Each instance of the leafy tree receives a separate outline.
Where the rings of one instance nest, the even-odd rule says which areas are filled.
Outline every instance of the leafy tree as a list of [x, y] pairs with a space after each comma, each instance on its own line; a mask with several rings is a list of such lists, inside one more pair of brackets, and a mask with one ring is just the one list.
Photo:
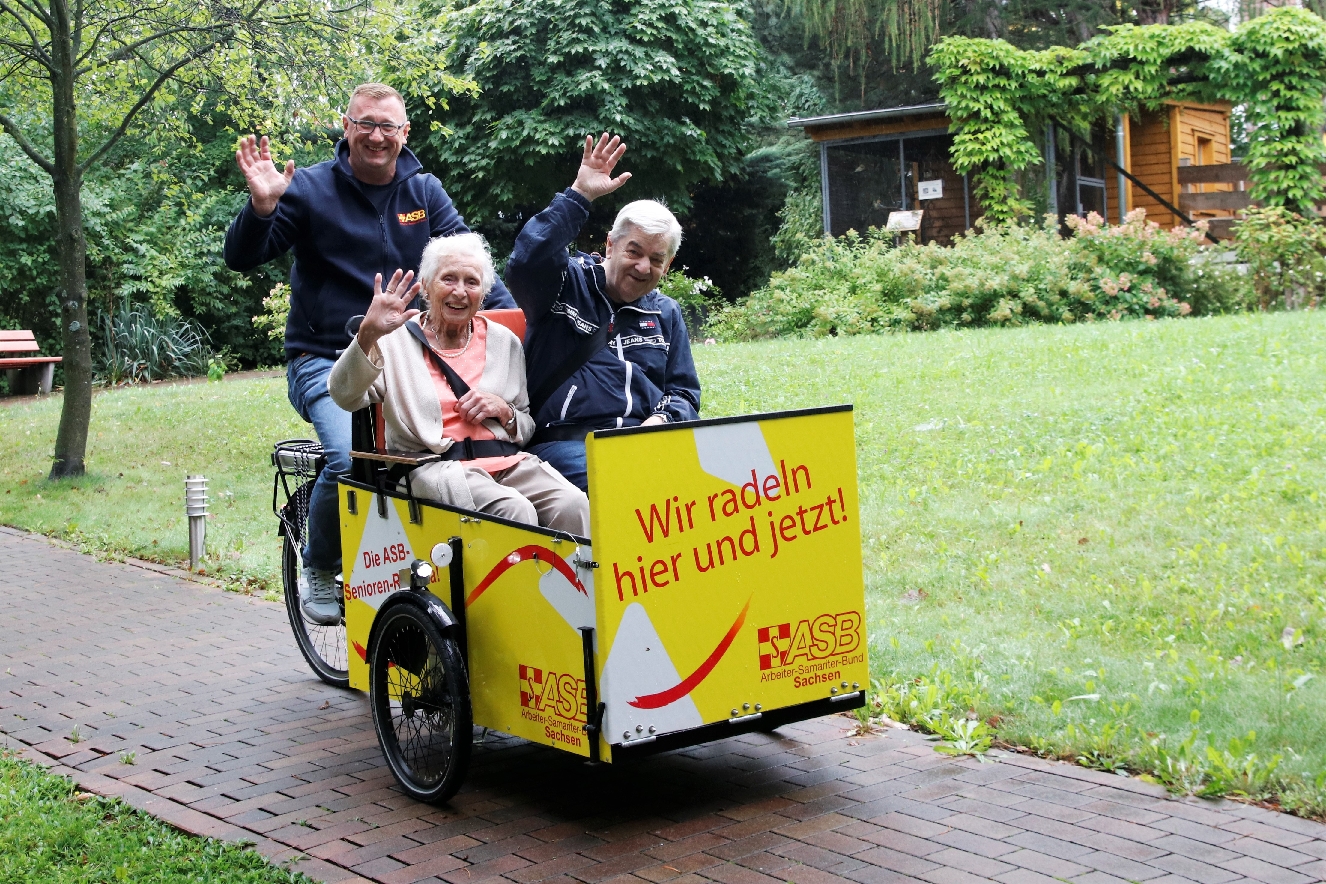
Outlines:
[[685, 267], [687, 275], [709, 277], [720, 292], [730, 301], [743, 297], [764, 284], [777, 263], [773, 240], [778, 228], [777, 214], [787, 195], [787, 148], [760, 148], [745, 158], [738, 170], [720, 185], [697, 188], [694, 192], [692, 212], [681, 219], [684, 233], [683, 243], [674, 266]]
[[[717, 0], [634, 0], [618, 3], [589, 0], [481, 0], [464, 7], [435, 7], [434, 29], [413, 42], [420, 55], [430, 47], [445, 73], [477, 83], [479, 91], [457, 96], [445, 105], [436, 103], [436, 90], [409, 69], [398, 65], [394, 77], [410, 100], [416, 131], [413, 143], [427, 166], [444, 172], [448, 190], [469, 219], [489, 232], [515, 233], [501, 224], [539, 210], [573, 179], [584, 135], [607, 130], [621, 135], [630, 146], [624, 161], [635, 176], [617, 201], [646, 197], [663, 198], [680, 214], [690, 208], [693, 188], [724, 179], [738, 168], [751, 141], [745, 125], [753, 118], [773, 114], [762, 84], [762, 54], [739, 4]], [[427, 109], [428, 132], [420, 124], [420, 108]], [[597, 215], [613, 209], [596, 205]]]
[[324, 93], [325, 77], [337, 74], [358, 57], [359, 35], [372, 8], [363, 5], [341, 13], [316, 0], [242, 0], [201, 4], [169, 0], [45, 0], [0, 0], [0, 127], [51, 180], [54, 196], [65, 395], [50, 476], [56, 478], [83, 474], [91, 404], [92, 367], [87, 304], [87, 233], [84, 216], [84, 187], [87, 176], [131, 133], [163, 138], [175, 135], [186, 113], [220, 96], [244, 118], [269, 118], [279, 97]]
[[[288, 259], [243, 274], [226, 269], [220, 254], [226, 228], [247, 197], [233, 157], [235, 133], [228, 119], [216, 116], [211, 123], [199, 118], [189, 120], [190, 137], [153, 143], [126, 138], [84, 177], [82, 198], [87, 251], [86, 263], [87, 299], [95, 367], [100, 359], [99, 315], [117, 315], [125, 305], [141, 305], [162, 321], [174, 315], [200, 323], [225, 353], [228, 367], [271, 365], [283, 359], [280, 344], [252, 325], [252, 316], [262, 311], [261, 301], [276, 280], [283, 279]], [[10, 210], [0, 217], [0, 327], [33, 329], [44, 351], [60, 353], [59, 263], [55, 247], [57, 228], [51, 179], [24, 156], [12, 139], [0, 133], [0, 198]], [[309, 140], [280, 137], [277, 152], [302, 167], [327, 158], [333, 141], [324, 133], [309, 132]], [[64, 384], [63, 371], [57, 371], [57, 383]]]

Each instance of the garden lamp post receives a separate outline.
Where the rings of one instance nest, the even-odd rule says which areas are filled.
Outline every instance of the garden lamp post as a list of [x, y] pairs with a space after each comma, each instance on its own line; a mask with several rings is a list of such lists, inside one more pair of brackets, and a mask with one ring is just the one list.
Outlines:
[[200, 561], [205, 554], [206, 520], [208, 507], [207, 482], [205, 476], [185, 476], [185, 495], [186, 511], [189, 521], [189, 545], [190, 571], [196, 570]]

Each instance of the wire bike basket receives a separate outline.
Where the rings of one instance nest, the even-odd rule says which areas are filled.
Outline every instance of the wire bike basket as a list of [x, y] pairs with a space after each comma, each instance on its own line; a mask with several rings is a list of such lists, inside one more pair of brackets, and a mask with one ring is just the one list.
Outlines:
[[271, 458], [275, 471], [272, 496], [272, 510], [282, 524], [283, 536], [289, 536], [298, 546], [303, 544], [313, 484], [326, 463], [322, 445], [317, 441], [305, 439], [291, 439], [275, 443]]

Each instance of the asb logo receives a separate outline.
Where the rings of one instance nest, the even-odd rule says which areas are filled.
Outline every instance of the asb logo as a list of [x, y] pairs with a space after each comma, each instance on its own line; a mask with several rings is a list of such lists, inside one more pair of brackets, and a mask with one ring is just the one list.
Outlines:
[[425, 220], [427, 216], [426, 210], [422, 209], [418, 209], [413, 211], [405, 213], [398, 213], [397, 217], [399, 225], [406, 226], [416, 224]]
[[571, 675], [544, 671], [535, 667], [519, 664], [520, 704], [523, 708], [554, 714], [564, 719], [581, 721], [585, 719], [587, 696], [584, 680]]
[[520, 696], [520, 706], [527, 708], [538, 708], [538, 704], [543, 692], [543, 671], [520, 663], [519, 668]]
[[803, 619], [796, 624], [786, 623], [758, 628], [759, 670], [767, 670], [792, 664], [798, 661], [815, 661], [855, 651], [861, 646], [862, 615], [854, 610], [837, 614], [823, 614], [811, 620]]
[[758, 631], [759, 653], [759, 670], [767, 670], [772, 668], [776, 665], [782, 665], [782, 655], [790, 645], [791, 626], [788, 622], [777, 626], [761, 627]]

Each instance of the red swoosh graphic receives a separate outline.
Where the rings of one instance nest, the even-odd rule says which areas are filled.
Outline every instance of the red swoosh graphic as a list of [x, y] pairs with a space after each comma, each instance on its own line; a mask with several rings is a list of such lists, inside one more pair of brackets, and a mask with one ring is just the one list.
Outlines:
[[627, 703], [633, 707], [643, 709], [656, 709], [666, 706], [690, 693], [708, 676], [728, 650], [745, 621], [753, 595], [747, 602], [735, 622], [719, 644], [704, 662], [690, 675], [673, 687], [661, 692], [637, 697]]
[[366, 663], [366, 650], [363, 646], [356, 642], [352, 641], [351, 643], [356, 654]]
[[501, 560], [475, 588], [466, 599], [466, 606], [473, 604], [480, 595], [495, 581], [510, 568], [522, 562], [534, 560], [537, 556], [539, 561], [547, 561], [583, 594], [588, 597], [588, 591], [581, 582], [573, 569], [561, 556], [549, 549], [538, 545], [527, 545], [513, 551]]

